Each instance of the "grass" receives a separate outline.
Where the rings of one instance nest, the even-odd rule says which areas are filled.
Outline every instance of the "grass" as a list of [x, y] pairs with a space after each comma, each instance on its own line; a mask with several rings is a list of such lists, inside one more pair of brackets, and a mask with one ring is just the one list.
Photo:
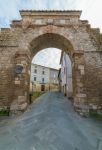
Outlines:
[[32, 96], [31, 100], [32, 98], [32, 103], [34, 101], [44, 93], [40, 92], [33, 92]]
[[9, 111], [5, 110], [0, 110], [0, 116], [9, 116]]
[[94, 112], [95, 111], [90, 111], [89, 114], [91, 118], [96, 118], [94, 119], [102, 120], [102, 113]]

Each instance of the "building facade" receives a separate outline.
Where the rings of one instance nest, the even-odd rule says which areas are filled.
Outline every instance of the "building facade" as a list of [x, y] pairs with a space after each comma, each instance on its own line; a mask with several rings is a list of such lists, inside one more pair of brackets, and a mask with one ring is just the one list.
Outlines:
[[58, 91], [59, 90], [58, 79], [58, 70], [53, 68], [50, 68], [50, 83], [49, 90], [52, 91]]
[[30, 82], [31, 80], [30, 85], [30, 91], [32, 92], [37, 91], [35, 92], [40, 92], [49, 91], [58, 90], [58, 70], [56, 70], [56, 69], [43, 66], [35, 64], [32, 64], [31, 67], [31, 75]]
[[71, 61], [68, 55], [64, 52], [62, 52], [60, 61], [61, 67], [59, 71], [59, 76], [58, 74], [59, 79], [60, 91], [64, 93], [65, 96], [69, 97], [73, 97], [72, 81], [72, 70]]

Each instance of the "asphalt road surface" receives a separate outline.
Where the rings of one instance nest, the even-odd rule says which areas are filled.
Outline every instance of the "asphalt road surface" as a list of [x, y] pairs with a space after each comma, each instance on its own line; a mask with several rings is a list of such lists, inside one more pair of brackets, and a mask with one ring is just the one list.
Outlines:
[[74, 112], [71, 102], [60, 93], [58, 92], [49, 92], [45, 94], [44, 94], [33, 103], [24, 114], [16, 118], [13, 118], [5, 120], [5, 119], [0, 121], [0, 150], [102, 150], [102, 121], [97, 121], [92, 119], [80, 117], [76, 112]]

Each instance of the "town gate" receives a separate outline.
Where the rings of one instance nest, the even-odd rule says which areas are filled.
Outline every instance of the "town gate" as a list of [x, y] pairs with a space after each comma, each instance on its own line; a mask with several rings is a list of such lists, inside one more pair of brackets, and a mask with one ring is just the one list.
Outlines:
[[11, 24], [11, 28], [2, 28], [0, 31], [0, 109], [6, 109], [9, 107], [12, 112], [17, 112], [25, 110], [29, 104], [29, 91], [30, 75], [30, 71], [31, 63], [32, 59], [37, 52], [45, 48], [54, 47], [66, 52], [69, 56], [72, 64], [72, 74], [73, 86], [74, 108], [81, 114], [87, 113], [91, 110], [102, 111], [102, 35], [99, 29], [95, 28], [95, 29], [91, 28], [89, 23], [85, 20], [80, 20], [81, 11], [31, 11], [25, 10], [20, 11], [21, 16], [21, 20], [13, 20]]

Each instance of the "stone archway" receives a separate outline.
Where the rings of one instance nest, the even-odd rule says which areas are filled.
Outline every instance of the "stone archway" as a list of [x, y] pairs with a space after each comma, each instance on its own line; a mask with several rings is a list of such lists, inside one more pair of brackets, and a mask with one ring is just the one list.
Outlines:
[[[17, 21], [13, 21], [10, 29], [1, 29], [0, 38], [1, 36], [0, 47], [0, 56], [1, 60], [0, 61], [1, 65], [0, 70], [1, 78], [0, 76], [0, 81], [1, 86], [0, 91], [0, 105], [2, 109], [2, 107], [13, 106], [12, 108], [15, 110], [24, 110], [29, 103], [28, 99], [29, 93], [30, 67], [31, 61], [35, 54], [40, 50], [45, 48], [52, 47], [58, 48], [66, 52], [69, 56], [71, 60], [72, 64], [73, 85], [74, 105], [75, 109], [80, 112], [85, 113], [89, 111], [90, 107], [99, 111], [102, 111], [102, 102], [101, 100], [102, 96], [101, 92], [102, 88], [100, 85], [102, 82], [102, 36], [97, 29], [91, 29], [87, 21], [80, 20], [81, 11], [20, 11], [23, 20]], [[94, 79], [97, 77], [97, 80]]]
[[[14, 58], [15, 62], [15, 67], [21, 65], [19, 66], [23, 66], [23, 70], [22, 74], [19, 75], [19, 72], [18, 75], [16, 73], [15, 82], [15, 97], [19, 99], [17, 100], [16, 98], [15, 102], [20, 101], [21, 103], [22, 99], [21, 101], [22, 98], [26, 103], [29, 98], [29, 90], [30, 74], [31, 62], [32, 58], [36, 55], [36, 53], [43, 49], [52, 47], [55, 48], [61, 49], [61, 50], [66, 52], [69, 55], [71, 62], [74, 62], [74, 56], [73, 58], [74, 51], [73, 47], [69, 40], [67, 39], [63, 36], [59, 34], [53, 33], [45, 33], [41, 35], [40, 35], [32, 40], [33, 41], [29, 42], [28, 48], [25, 50], [23, 50], [17, 51]], [[51, 26], [50, 26], [51, 28], [53, 27]], [[17, 87], [16, 85], [17, 82]], [[25, 95], [26, 92], [26, 97]], [[73, 81], [75, 81], [74, 79]], [[29, 101], [28, 102], [29, 104]], [[14, 104], [15, 106], [15, 103]]]

